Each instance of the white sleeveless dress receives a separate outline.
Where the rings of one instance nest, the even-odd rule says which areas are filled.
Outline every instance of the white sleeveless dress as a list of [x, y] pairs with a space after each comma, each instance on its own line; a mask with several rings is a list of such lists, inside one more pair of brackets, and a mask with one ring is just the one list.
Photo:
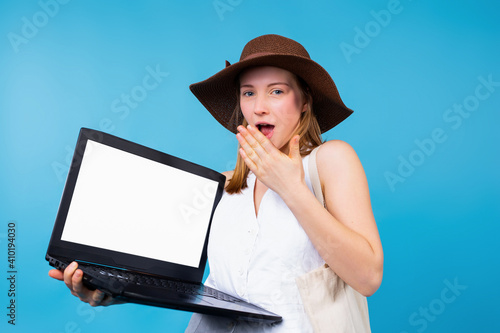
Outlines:
[[[239, 194], [224, 194], [214, 214], [208, 248], [208, 255], [210, 274], [205, 284], [214, 288], [262, 307], [283, 317], [283, 322], [273, 325], [251, 324], [206, 315], [194, 314], [186, 332], [298, 332], [302, 333], [313, 331], [303, 307], [299, 292], [295, 282], [295, 278], [315, 269], [324, 263], [298, 221], [278, 194], [268, 189], [262, 198], [256, 217], [254, 206], [254, 189], [256, 178], [250, 171], [247, 181], [248, 186]], [[308, 156], [302, 158], [306, 184], [312, 190], [308, 168]]]

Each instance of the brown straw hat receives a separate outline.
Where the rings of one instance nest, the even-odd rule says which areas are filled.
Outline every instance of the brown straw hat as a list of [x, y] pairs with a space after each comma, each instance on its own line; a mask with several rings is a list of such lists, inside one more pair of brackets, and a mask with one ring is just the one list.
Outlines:
[[241, 72], [249, 67], [262, 66], [275, 66], [290, 71], [305, 81], [311, 90], [313, 102], [313, 110], [323, 133], [334, 127], [348, 117], [353, 111], [346, 107], [342, 101], [334, 82], [326, 70], [311, 59], [308, 53], [302, 45], [291, 39], [277, 35], [263, 35], [248, 42], [243, 49], [239, 62], [231, 64], [226, 60], [226, 67], [208, 79], [190, 85], [191, 91], [216, 119], [226, 128], [236, 134], [238, 124], [234, 123], [233, 113], [237, 104], [236, 93], [238, 86], [238, 77]]

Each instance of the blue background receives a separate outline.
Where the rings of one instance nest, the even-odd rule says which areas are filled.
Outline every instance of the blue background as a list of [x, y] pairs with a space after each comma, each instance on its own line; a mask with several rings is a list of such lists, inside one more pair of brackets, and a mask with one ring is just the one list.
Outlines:
[[[63, 284], [48, 278], [44, 256], [64, 185], [68, 163], [80, 127], [103, 128], [116, 135], [224, 172], [235, 164], [236, 139], [210, 116], [188, 89], [188, 84], [202, 80], [223, 68], [225, 60], [236, 62], [245, 43], [260, 34], [279, 33], [302, 43], [316, 61], [326, 68], [335, 80], [344, 102], [356, 112], [338, 127], [326, 133], [324, 139], [343, 139], [355, 148], [365, 168], [371, 192], [373, 206], [385, 252], [385, 267], [383, 284], [369, 302], [373, 332], [500, 332], [498, 297], [500, 190], [499, 164], [500, 48], [500, 5], [495, 1], [432, 1], [428, 0], [374, 1], [252, 1], [246, 0], [194, 1], [66, 1], [2, 1], [0, 7], [0, 330], [4, 332], [98, 332], [113, 328], [125, 332], [182, 332], [190, 317], [188, 313], [131, 304], [93, 309], [70, 295]], [[7, 226], [10, 220], [16, 223], [17, 264], [16, 327], [8, 324]], [[139, 95], [149, 67], [163, 72], [156, 87]], [[127, 107], [121, 100], [122, 93], [137, 96], [135, 107]], [[470, 110], [460, 116], [449, 109], [465, 103]], [[496, 82], [485, 86], [479, 78]]]

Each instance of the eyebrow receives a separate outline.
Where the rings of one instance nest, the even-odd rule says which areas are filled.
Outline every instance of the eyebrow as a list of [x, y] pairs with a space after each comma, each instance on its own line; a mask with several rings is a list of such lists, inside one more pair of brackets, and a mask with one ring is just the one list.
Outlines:
[[[267, 85], [267, 87], [270, 87], [276, 85], [283, 85], [290, 86], [290, 84], [286, 82], [274, 82]], [[247, 87], [253, 87], [253, 85], [249, 84], [243, 84], [245, 85], [240, 85], [240, 88]]]

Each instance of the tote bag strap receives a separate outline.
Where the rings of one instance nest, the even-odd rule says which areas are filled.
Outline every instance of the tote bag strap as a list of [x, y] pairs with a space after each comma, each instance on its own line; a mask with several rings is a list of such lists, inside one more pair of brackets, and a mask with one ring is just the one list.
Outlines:
[[313, 189], [315, 195], [318, 201], [324, 206], [325, 206], [323, 194], [317, 167], [316, 156], [318, 150], [319, 150], [320, 146], [318, 146], [312, 150], [309, 156], [308, 167], [309, 175], [310, 179]]

